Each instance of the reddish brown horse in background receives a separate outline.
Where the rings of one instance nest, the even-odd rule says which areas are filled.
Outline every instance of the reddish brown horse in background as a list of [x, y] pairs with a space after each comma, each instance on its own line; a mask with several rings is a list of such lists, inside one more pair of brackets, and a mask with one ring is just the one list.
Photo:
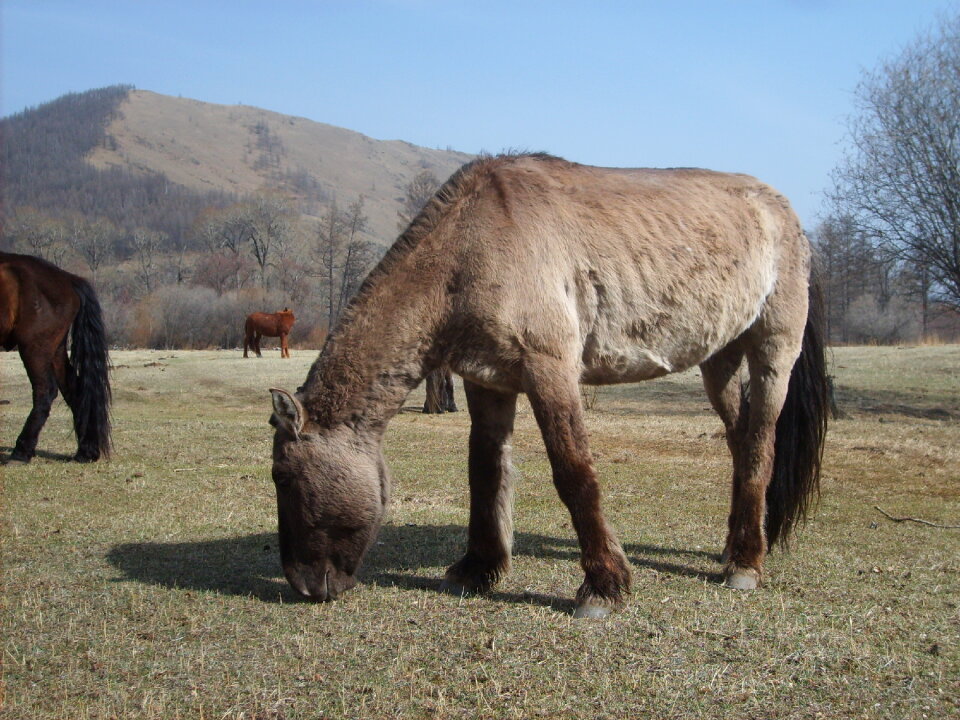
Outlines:
[[[385, 428], [410, 392], [431, 369], [447, 366], [462, 377], [472, 424], [469, 440], [470, 513], [466, 554], [447, 570], [444, 586], [453, 592], [489, 590], [509, 568], [513, 534], [513, 475], [509, 452], [518, 393], [526, 393], [542, 433], [558, 494], [568, 509], [580, 544], [585, 579], [576, 596], [576, 616], [597, 618], [621, 603], [630, 586], [630, 564], [601, 510], [600, 487], [588, 444], [579, 385], [640, 381], [699, 366], [710, 402], [723, 421], [733, 464], [733, 488], [723, 560], [727, 586], [750, 590], [760, 584], [767, 547], [787, 538], [817, 490], [829, 406], [818, 289], [811, 281], [811, 249], [787, 200], [752, 177], [693, 169], [659, 170], [593, 168], [546, 156], [510, 156], [480, 159], [460, 170], [445, 184], [367, 278], [296, 394], [273, 389], [273, 478], [276, 484], [281, 558], [287, 580], [301, 594], [314, 600], [332, 600], [355, 584], [356, 573], [386, 514], [391, 485], [382, 450]], [[743, 362], [750, 373], [747, 389], [740, 380]]]
[[[93, 289], [87, 281], [36, 257], [0, 252], [0, 343], [4, 350], [18, 349], [32, 386], [33, 405], [10, 457], [10, 462], [29, 462], [34, 455], [39, 434], [49, 415], [52, 403], [59, 390], [72, 411], [78, 448], [74, 460], [90, 463], [110, 453], [110, 422], [109, 409], [111, 397], [107, 343], [100, 306]], [[70, 357], [67, 353], [68, 330], [71, 337]]]
[[281, 358], [290, 358], [287, 337], [295, 321], [294, 313], [287, 308], [277, 313], [269, 313], [255, 312], [246, 317], [243, 358], [248, 358], [248, 348], [252, 348], [257, 357], [261, 357], [260, 340], [262, 336], [279, 337], [281, 346]]

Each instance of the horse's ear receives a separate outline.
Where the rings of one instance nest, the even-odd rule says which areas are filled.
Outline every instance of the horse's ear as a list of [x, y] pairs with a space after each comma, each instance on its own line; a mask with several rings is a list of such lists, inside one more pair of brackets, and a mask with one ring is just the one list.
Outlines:
[[298, 440], [306, 419], [303, 407], [295, 396], [284, 390], [275, 388], [270, 389], [276, 424], [284, 428]]

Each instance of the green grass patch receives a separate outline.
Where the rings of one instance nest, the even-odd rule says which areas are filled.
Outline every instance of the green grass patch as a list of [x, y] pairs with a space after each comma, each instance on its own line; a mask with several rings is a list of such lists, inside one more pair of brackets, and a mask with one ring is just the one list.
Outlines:
[[[40, 438], [40, 455], [28, 467], [0, 468], [3, 485], [3, 718], [56, 718], [596, 718], [942, 718], [960, 714], [960, 531], [886, 519], [873, 508], [952, 526], [960, 520], [960, 346], [840, 349], [833, 351], [837, 394], [849, 416], [830, 427], [821, 503], [790, 551], [771, 554], [765, 587], [745, 595], [718, 586], [730, 470], [719, 421], [708, 406], [695, 371], [641, 385], [601, 388], [587, 419], [610, 519], [633, 565], [634, 589], [624, 610], [601, 622], [571, 620], [572, 597], [582, 578], [573, 530], [552, 486], [546, 456], [528, 404], [521, 399], [513, 450], [518, 471], [513, 572], [488, 596], [459, 599], [436, 592], [444, 570], [464, 550], [467, 515], [466, 448], [468, 414], [421, 415], [422, 391], [414, 392], [387, 432], [386, 451], [395, 479], [393, 511], [361, 573], [361, 584], [335, 604], [315, 605], [298, 601], [280, 573], [270, 467], [269, 386], [298, 387], [316, 353], [243, 360], [237, 352], [125, 351], [113, 353], [115, 455], [93, 466], [67, 462], [75, 449], [69, 414], [60, 400]], [[29, 408], [29, 387], [16, 354], [0, 354], [0, 452], [8, 453]]]

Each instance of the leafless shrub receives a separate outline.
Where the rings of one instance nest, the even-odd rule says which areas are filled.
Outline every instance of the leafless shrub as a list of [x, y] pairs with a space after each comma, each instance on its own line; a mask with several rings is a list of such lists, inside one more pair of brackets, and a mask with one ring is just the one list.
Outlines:
[[915, 310], [903, 299], [895, 296], [884, 305], [879, 302], [875, 296], [866, 293], [852, 302], [845, 316], [845, 322], [848, 334], [854, 342], [872, 344], [891, 344], [916, 340], [920, 334], [920, 325]]

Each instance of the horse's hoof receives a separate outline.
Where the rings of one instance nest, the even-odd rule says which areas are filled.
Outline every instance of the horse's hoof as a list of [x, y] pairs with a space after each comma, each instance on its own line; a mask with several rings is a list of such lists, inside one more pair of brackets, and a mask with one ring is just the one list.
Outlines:
[[759, 573], [755, 570], [751, 568], [737, 568], [728, 575], [724, 582], [724, 586], [731, 589], [740, 590], [753, 590], [757, 588], [759, 584]]
[[573, 618], [578, 619], [601, 619], [606, 617], [611, 614], [611, 609], [605, 606], [588, 603], [584, 603], [579, 605], [574, 609]]
[[4, 463], [5, 466], [11, 467], [24, 466], [30, 463], [30, 459], [25, 459], [10, 457]]
[[460, 597], [464, 597], [473, 594], [471, 590], [463, 585], [447, 578], [445, 578], [441, 583], [440, 588], [440, 592]]

